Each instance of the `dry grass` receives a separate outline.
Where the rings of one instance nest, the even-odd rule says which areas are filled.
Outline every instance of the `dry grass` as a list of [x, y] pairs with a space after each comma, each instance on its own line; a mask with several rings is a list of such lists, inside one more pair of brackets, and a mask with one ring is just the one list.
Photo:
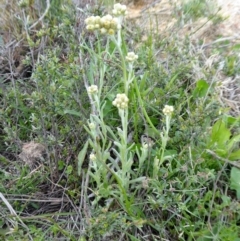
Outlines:
[[[187, 21], [189, 22], [180, 21], [180, 26], [176, 27], [176, 24], [182, 16], [181, 15], [181, 4], [188, 1], [174, 0], [171, 1], [167, 0], [148, 0], [143, 1], [137, 1], [129, 3], [129, 20], [133, 22], [146, 31], [146, 35], [142, 37], [142, 41], [146, 39], [149, 31], [152, 31], [164, 37], [171, 38], [177, 36], [181, 39], [189, 36], [191, 42], [195, 43], [201, 39], [202, 41], [202, 46], [199, 46], [202, 51], [203, 56], [205, 56], [206, 66], [210, 64], [213, 65], [219, 60], [219, 56], [209, 54], [209, 48], [212, 48], [215, 44], [220, 43], [225, 41], [229, 41], [229, 45], [225, 47], [231, 46], [240, 42], [240, 0], [230, 1], [232, 0], [224, 0], [208, 1], [216, 7], [214, 9], [215, 13], [222, 17], [224, 20], [217, 23], [216, 24], [204, 17], [200, 18], [196, 21]], [[227, 77], [220, 69], [216, 76], [216, 77], [221, 84], [219, 88], [219, 99], [224, 107], [230, 108], [230, 113], [236, 116], [240, 116], [240, 76]]]

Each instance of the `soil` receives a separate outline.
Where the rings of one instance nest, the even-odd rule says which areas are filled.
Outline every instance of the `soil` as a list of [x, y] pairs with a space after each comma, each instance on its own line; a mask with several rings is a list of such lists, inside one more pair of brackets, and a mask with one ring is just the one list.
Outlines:
[[[181, 14], [181, 7], [183, 0], [135, 0], [128, 4], [128, 15], [129, 19], [133, 20], [139, 25], [145, 28], [149, 28], [150, 21], [152, 22], [152, 26], [157, 24], [159, 33], [171, 29], [176, 21], [183, 17]], [[209, 1], [209, 8], [212, 8], [213, 13], [218, 13], [224, 20], [220, 25], [219, 23], [217, 29], [213, 29], [213, 25], [210, 21], [197, 31], [196, 31], [206, 20], [205, 18], [201, 18], [191, 23], [185, 23], [183, 18], [181, 25], [183, 31], [180, 32], [192, 35], [198, 37], [204, 37], [204, 34], [204, 33], [209, 32], [209, 27], [213, 35], [213, 32], [217, 31], [217, 35], [225, 37], [234, 36], [240, 41], [240, 0], [215, 0]], [[194, 31], [199, 32], [195, 35], [193, 35]], [[205, 37], [210, 38], [207, 34]]]

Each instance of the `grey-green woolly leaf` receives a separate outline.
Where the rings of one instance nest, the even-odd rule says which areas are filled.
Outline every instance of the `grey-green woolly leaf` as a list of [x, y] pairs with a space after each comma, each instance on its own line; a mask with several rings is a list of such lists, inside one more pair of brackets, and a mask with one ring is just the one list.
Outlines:
[[92, 131], [91, 133], [91, 129], [90, 131], [88, 127], [84, 125], [83, 128], [84, 126], [84, 128], [90, 136], [93, 136]]
[[120, 142], [116, 141], [114, 141], [114, 145], [118, 147], [120, 150], [122, 148], [122, 144]]
[[127, 149], [127, 151], [131, 151], [135, 144], [135, 143], [131, 144]]
[[109, 158], [110, 154], [108, 151], [104, 151], [103, 154], [103, 159], [106, 160]]
[[111, 135], [114, 139], [115, 141], [118, 140], [118, 139], [111, 129], [112, 128], [110, 128], [107, 126], [106, 125], [107, 130]]
[[68, 114], [80, 117], [82, 117], [81, 113], [77, 111], [73, 110], [64, 110], [64, 114]]
[[91, 147], [94, 148], [95, 145], [94, 144], [92, 140], [90, 138], [88, 141]]
[[[112, 148], [112, 150], [116, 156], [120, 161], [121, 157], [117, 150], [114, 148]], [[115, 144], [115, 143], [114, 142], [114, 144]]]
[[83, 149], [79, 152], [78, 159], [78, 173], [79, 177], [81, 175], [82, 165], [85, 159], [89, 143], [88, 139], [84, 145]]
[[118, 133], [121, 138], [123, 136], [123, 132], [122, 129], [118, 128], [117, 129]]

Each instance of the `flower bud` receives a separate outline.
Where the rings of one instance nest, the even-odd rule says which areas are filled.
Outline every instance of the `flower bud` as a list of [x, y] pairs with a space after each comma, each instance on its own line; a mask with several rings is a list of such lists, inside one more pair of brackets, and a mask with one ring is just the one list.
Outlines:
[[174, 110], [174, 107], [173, 106], [165, 105], [164, 109], [163, 110], [164, 115], [169, 116], [171, 116]]
[[126, 57], [126, 61], [131, 62], [133, 62], [138, 59], [138, 55], [135, 55], [134, 52], [128, 52], [127, 56]]
[[112, 103], [113, 105], [120, 109], [126, 109], [128, 106], [129, 99], [128, 98], [125, 94], [117, 94], [116, 98], [115, 99]]
[[91, 161], [96, 161], [96, 155], [93, 153], [91, 153], [89, 157]]
[[89, 94], [93, 94], [92, 95], [97, 93], [98, 92], [98, 88], [97, 85], [92, 85], [88, 87], [87, 90]]

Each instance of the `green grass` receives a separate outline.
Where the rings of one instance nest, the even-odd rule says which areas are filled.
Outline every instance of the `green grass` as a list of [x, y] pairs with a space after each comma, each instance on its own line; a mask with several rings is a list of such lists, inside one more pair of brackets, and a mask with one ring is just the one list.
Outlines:
[[[224, 92], [217, 76], [221, 74], [233, 78], [239, 74], [238, 45], [229, 42], [226, 50], [218, 43], [199, 51], [201, 40], [194, 44], [188, 37], [181, 39], [173, 33], [168, 38], [150, 31], [146, 40], [142, 40], [143, 31], [126, 22], [127, 28], [123, 28], [113, 36], [97, 34], [86, 30], [85, 19], [93, 15], [105, 16], [109, 10], [109, 1], [90, 7], [85, 11], [81, 11], [69, 1], [53, 1], [42, 21], [31, 28], [42, 15], [47, 7], [44, 1], [29, 1], [23, 10], [11, 0], [1, 16], [1, 31], [11, 30], [11, 37], [4, 41], [5, 49], [1, 48], [0, 108], [0, 240], [82, 240], [116, 240], [225, 241], [239, 241], [240, 209], [240, 166], [239, 161], [240, 117], [223, 102]], [[196, 21], [201, 17], [208, 17], [212, 22], [211, 4], [209, 12], [199, 1], [183, 2], [181, 9], [185, 21]], [[118, 93], [127, 95], [129, 101], [125, 109], [118, 109], [113, 103]], [[133, 52], [139, 56], [134, 62], [126, 62], [127, 52]], [[98, 87], [98, 92], [90, 92], [88, 87], [92, 85]], [[166, 113], [166, 105], [174, 107], [173, 112]], [[7, 45], [14, 39], [12, 46]]]

